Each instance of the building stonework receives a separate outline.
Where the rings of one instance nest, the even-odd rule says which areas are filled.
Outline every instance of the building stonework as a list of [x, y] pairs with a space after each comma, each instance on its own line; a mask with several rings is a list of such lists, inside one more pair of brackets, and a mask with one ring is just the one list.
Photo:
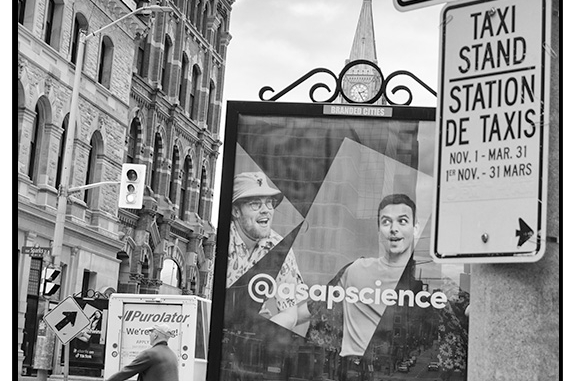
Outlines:
[[[69, 189], [104, 182], [119, 182], [123, 163], [146, 164], [144, 201], [141, 209], [118, 208], [118, 185], [110, 184], [68, 193], [63, 242], [58, 265], [62, 266], [61, 287], [80, 297], [93, 290], [101, 296], [110, 292], [192, 294], [210, 298], [216, 230], [211, 223], [216, 163], [220, 146], [219, 131], [226, 50], [231, 38], [228, 32], [232, 0], [131, 1], [79, 0], [29, 0], [18, 4], [17, 110], [14, 120], [17, 125], [18, 253], [26, 246], [50, 247], [53, 241], [66, 137], [71, 108], [71, 100], [81, 28], [89, 33], [105, 27], [104, 31], [86, 40], [72, 150]], [[18, 254], [18, 365], [21, 375], [35, 375], [34, 356], [41, 350], [54, 352], [49, 372], [60, 372], [60, 350], [42, 348], [37, 344], [38, 322], [44, 312], [45, 299], [41, 292], [42, 269], [53, 261], [55, 257], [36, 258]], [[173, 12], [134, 15], [110, 27], [115, 20], [145, 5], [170, 5]], [[178, 274], [172, 280], [164, 276], [168, 269]], [[50, 298], [56, 302], [67, 296], [61, 293]]]

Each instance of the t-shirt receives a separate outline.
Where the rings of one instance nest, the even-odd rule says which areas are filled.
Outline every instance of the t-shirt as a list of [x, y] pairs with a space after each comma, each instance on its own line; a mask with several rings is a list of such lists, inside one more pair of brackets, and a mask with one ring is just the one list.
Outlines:
[[382, 291], [390, 289], [394, 290], [405, 268], [405, 263], [391, 264], [382, 258], [359, 258], [347, 268], [340, 280], [339, 285], [346, 290], [350, 287], [355, 287], [358, 291], [358, 296], [363, 295], [364, 303], [360, 300], [354, 303], [343, 300], [343, 335], [340, 356], [347, 356], [351, 355], [362, 356], [370, 341], [387, 306], [381, 300]]

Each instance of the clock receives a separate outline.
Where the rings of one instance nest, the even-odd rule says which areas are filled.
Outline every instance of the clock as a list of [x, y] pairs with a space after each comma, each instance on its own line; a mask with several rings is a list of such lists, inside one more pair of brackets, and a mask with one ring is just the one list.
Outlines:
[[366, 85], [361, 83], [357, 83], [352, 86], [350, 90], [350, 97], [353, 101], [358, 102], [365, 102], [369, 100], [370, 98], [369, 90], [367, 86]]

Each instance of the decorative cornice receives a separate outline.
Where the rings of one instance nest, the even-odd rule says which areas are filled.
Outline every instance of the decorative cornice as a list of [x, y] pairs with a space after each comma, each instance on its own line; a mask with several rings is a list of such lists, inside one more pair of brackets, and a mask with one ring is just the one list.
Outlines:
[[154, 279], [144, 278], [140, 281], [140, 285], [150, 287], [158, 287], [162, 285], [164, 283], [160, 280], [158, 279]]
[[137, 283], [141, 283], [144, 278], [143, 274], [139, 273], [130, 273], [129, 275], [129, 279], [132, 281], [136, 281]]

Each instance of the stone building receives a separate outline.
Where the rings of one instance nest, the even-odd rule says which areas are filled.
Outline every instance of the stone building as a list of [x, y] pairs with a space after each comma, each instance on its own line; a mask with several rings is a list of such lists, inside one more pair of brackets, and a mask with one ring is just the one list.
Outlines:
[[[18, 0], [18, 49], [16, 73], [17, 105], [14, 120], [18, 145], [16, 169], [18, 218], [17, 240], [18, 295], [17, 312], [19, 369], [25, 374], [33, 372], [39, 324], [45, 311], [67, 295], [54, 295], [49, 303], [42, 295], [42, 270], [54, 260], [49, 251], [54, 236], [58, 191], [62, 173], [62, 161], [70, 112], [72, 89], [81, 29], [91, 33], [144, 6], [157, 4], [174, 8], [171, 12], [142, 12], [122, 20], [87, 41], [84, 54], [77, 119], [74, 135], [69, 187], [77, 187], [93, 183], [119, 181], [123, 163], [146, 164], [146, 188], [143, 208], [135, 210], [118, 208], [118, 186], [110, 183], [70, 194], [67, 205], [62, 252], [60, 258], [62, 288], [77, 296], [107, 296], [110, 292], [192, 294], [211, 298], [211, 272], [215, 246], [215, 228], [210, 224], [216, 163], [220, 145], [219, 130], [226, 50], [231, 37], [228, 32], [232, 0], [167, 0], [161, 1], [107, 0]], [[47, 248], [38, 255], [31, 255], [23, 248]], [[58, 369], [60, 352], [56, 350], [51, 369]]]

